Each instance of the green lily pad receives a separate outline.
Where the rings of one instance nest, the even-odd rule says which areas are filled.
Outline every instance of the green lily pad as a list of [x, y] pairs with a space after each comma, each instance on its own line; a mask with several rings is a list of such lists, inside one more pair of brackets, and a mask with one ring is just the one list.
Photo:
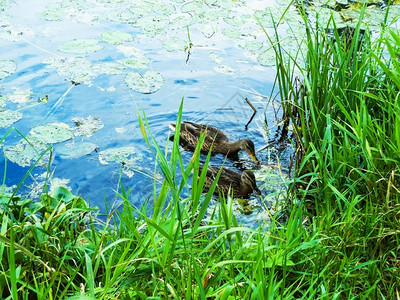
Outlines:
[[95, 6], [91, 1], [83, 0], [63, 0], [61, 4], [61, 6], [66, 7], [71, 7], [75, 9], [76, 10], [87, 10], [95, 7]]
[[129, 11], [113, 11], [107, 14], [106, 13], [106, 18], [111, 21], [119, 24], [128, 23], [133, 23], [137, 20], [136, 16]]
[[4, 107], [5, 106], [7, 101], [7, 97], [0, 95], [0, 107]]
[[209, 10], [204, 13], [199, 15], [199, 23], [207, 24], [212, 22], [216, 22], [221, 18], [227, 17], [229, 13], [229, 11], [228, 11], [215, 8]]
[[22, 113], [16, 111], [8, 110], [0, 110], [0, 129], [8, 127], [22, 118]]
[[187, 26], [191, 25], [195, 22], [196, 16], [193, 16], [188, 13], [183, 13], [181, 14], [176, 14], [178, 15], [171, 16], [170, 21], [168, 27], [170, 29], [175, 29], [184, 28]]
[[170, 37], [163, 41], [162, 46], [163, 44], [164, 49], [170, 52], [175, 51], [185, 51], [188, 45], [188, 44], [185, 40], [175, 37]]
[[276, 58], [273, 51], [264, 51], [257, 57], [257, 61], [258, 61], [260, 65], [265, 66], [275, 66], [276, 60]]
[[103, 49], [104, 47], [101, 45], [99, 45], [99, 41], [95, 39], [76, 39], [71, 41], [67, 42], [59, 47], [58, 50], [64, 52], [68, 53], [81, 54], [85, 54], [95, 52]]
[[106, 31], [101, 34], [102, 39], [106, 42], [115, 45], [120, 45], [124, 43], [125, 42], [129, 42], [134, 40], [134, 37], [130, 34], [124, 32], [118, 31]]
[[46, 165], [49, 160], [50, 156], [50, 151], [41, 158], [40, 157], [42, 153], [46, 150], [48, 146], [39, 142], [34, 139], [28, 139], [32, 144], [28, 144], [25, 140], [20, 141], [18, 144], [4, 147], [4, 154], [7, 159], [23, 167], [31, 166], [36, 160], [41, 159], [41, 163], [38, 164], [41, 166]]
[[15, 72], [16, 70], [17, 65], [16, 64], [13, 60], [0, 60], [0, 80], [5, 78], [9, 76]]
[[98, 64], [93, 66], [92, 70], [96, 73], [112, 75], [115, 75], [122, 74], [124, 69], [127, 67], [118, 63], [110, 62], [106, 62], [108, 63], [104, 63]]
[[263, 47], [263, 43], [262, 42], [252, 41], [246, 41], [243, 43], [239, 43], [239, 46], [247, 50], [251, 51], [255, 51], [259, 50]]
[[139, 19], [134, 25], [140, 27], [143, 34], [145, 34], [150, 37], [154, 37], [159, 34], [165, 32], [165, 29], [169, 22], [169, 17], [164, 15], [149, 15], [151, 16], [146, 16]]
[[150, 14], [153, 11], [152, 6], [145, 2], [141, 3], [140, 2], [136, 4], [129, 7], [129, 10], [136, 16], [142, 16]]
[[86, 118], [80, 118], [76, 117], [72, 118], [72, 119], [77, 127], [75, 131], [75, 136], [83, 136], [90, 137], [94, 134], [93, 133], [103, 128], [105, 126], [104, 125], [101, 120], [100, 117], [96, 117], [90, 116]]
[[206, 0], [207, 4], [211, 5], [212, 4], [208, 2], [213, 2], [212, 5], [223, 9], [225, 10], [229, 10], [229, 11], [236, 7], [243, 5], [241, 1], [223, 0], [220, 0], [216, 1], [210, 0], [212, 1], [207, 1]]
[[2, 0], [0, 3], [0, 11], [4, 11], [12, 6], [13, 2], [10, 0]]
[[57, 69], [58, 75], [62, 77], [66, 77], [71, 80], [78, 82], [83, 82], [87, 83], [93, 74], [91, 72], [92, 67], [90, 62], [86, 58], [80, 57], [75, 57], [67, 59], [63, 58], [51, 57], [51, 58], [44, 60], [43, 63], [48, 64], [47, 68], [53, 68]]
[[134, 174], [134, 169], [137, 168], [137, 162], [142, 160], [141, 156], [135, 153], [134, 147], [126, 146], [127, 147], [112, 148], [99, 152], [99, 160], [101, 164], [106, 165], [112, 162], [116, 162], [122, 164], [122, 172], [128, 176], [128, 177], [132, 177]]
[[37, 14], [37, 16], [45, 20], [50, 21], [59, 21], [63, 20], [64, 16], [66, 15], [65, 11], [60, 5], [60, 3], [51, 3], [46, 5], [46, 10]]
[[227, 28], [222, 31], [223, 35], [229, 38], [234, 39], [238, 39], [242, 37], [242, 32], [238, 29], [229, 29]]
[[155, 5], [153, 7], [153, 12], [160, 15], [170, 16], [176, 12], [176, 6], [170, 3], [166, 3], [166, 1], [160, 1]]
[[122, 64], [126, 67], [128, 68], [139, 69], [144, 69], [148, 68], [151, 61], [151, 60], [141, 56], [140, 56], [138, 57], [137, 57], [126, 59], [119, 61]]
[[31, 135], [44, 144], [50, 144], [62, 142], [73, 138], [74, 137], [69, 126], [64, 123], [51, 123], [53, 124], [42, 125], [36, 126], [31, 129], [30, 134]]
[[135, 154], [135, 150], [134, 147], [126, 146], [124, 147], [112, 148], [104, 150], [99, 152], [99, 160], [101, 164], [106, 165], [110, 163], [110, 162], [125, 163]]
[[233, 26], [238, 26], [242, 25], [246, 22], [244, 18], [236, 16], [232, 16], [234, 17], [225, 17], [224, 19], [225, 23], [226, 23]]
[[181, 10], [181, 12], [186, 13], [192, 13], [196, 15], [205, 14], [208, 10], [209, 12], [210, 8], [207, 4], [202, 1], [190, 1], [192, 2], [188, 2], [182, 5]]
[[97, 149], [97, 145], [93, 143], [87, 142], [72, 142], [64, 145], [57, 146], [56, 151], [55, 151], [57, 156], [59, 156], [64, 159], [75, 159], [83, 156], [88, 155], [95, 151]]
[[126, 75], [125, 80], [126, 84], [132, 89], [140, 93], [147, 94], [153, 93], [160, 89], [163, 84], [164, 80], [162, 75], [158, 72], [153, 70], [149, 70], [142, 75], [142, 74], [135, 72], [131, 72]]

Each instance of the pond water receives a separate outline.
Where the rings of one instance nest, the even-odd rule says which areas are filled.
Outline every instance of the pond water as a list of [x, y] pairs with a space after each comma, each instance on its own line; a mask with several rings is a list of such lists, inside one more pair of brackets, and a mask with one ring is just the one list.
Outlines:
[[[13, 126], [19, 132], [11, 131], [1, 146], [4, 154], [1, 158], [0, 165], [6, 187], [13, 188], [18, 184], [38, 157], [18, 132], [32, 142], [39, 153], [52, 143], [54, 150], [50, 168], [51, 178], [47, 180], [45, 166], [35, 167], [21, 189], [38, 195], [46, 179], [51, 186], [64, 185], [104, 211], [105, 202], [109, 206], [119, 200], [115, 194], [121, 180], [125, 187], [130, 189], [133, 203], [138, 207], [152, 193], [155, 162], [140, 132], [137, 114], [145, 112], [153, 135], [161, 146], [166, 145], [170, 132], [167, 124], [175, 121], [180, 101], [184, 99], [183, 119], [214, 125], [225, 131], [231, 139], [248, 137], [254, 141], [262, 167], [255, 168], [244, 154], [245, 167], [254, 168], [265, 196], [281, 190], [291, 151], [290, 146], [263, 148], [274, 141], [277, 128], [276, 113], [278, 106], [268, 105], [275, 75], [274, 58], [267, 37], [253, 15], [258, 17], [268, 31], [272, 32], [271, 13], [278, 19], [288, 4], [279, 5], [270, 1], [245, 0], [237, 1], [177, 1], [79, 0], [73, 1], [29, 0], [19, 1], [3, 0], [0, 5], [0, 106], [1, 136], [6, 135]], [[299, 26], [291, 31], [284, 21], [278, 30], [289, 37], [284, 41], [290, 49], [298, 49], [303, 35], [300, 18], [295, 10], [287, 12], [287, 18]], [[244, 100], [246, 96], [259, 111], [246, 132], [244, 128], [253, 112]], [[265, 172], [270, 172], [275, 181], [266, 187]], [[223, 164], [224, 156], [216, 156], [211, 163], [218, 165]], [[278, 160], [282, 165], [282, 173], [276, 167]], [[235, 168], [235, 163], [228, 161], [228, 167]], [[183, 153], [185, 159], [190, 159], [190, 153]]]

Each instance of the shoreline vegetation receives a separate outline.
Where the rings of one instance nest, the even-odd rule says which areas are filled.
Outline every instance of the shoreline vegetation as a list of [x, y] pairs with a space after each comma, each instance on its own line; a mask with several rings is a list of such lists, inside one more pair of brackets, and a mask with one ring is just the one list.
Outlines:
[[[274, 36], [266, 35], [274, 44], [277, 70], [276, 87], [280, 93], [285, 125], [293, 132], [296, 151], [295, 172], [288, 190], [285, 210], [286, 220], [282, 223], [277, 212], [269, 225], [253, 229], [240, 226], [233, 215], [232, 198], [221, 199], [219, 207], [207, 222], [202, 221], [216, 184], [206, 194], [202, 194], [205, 172], [199, 173], [200, 147], [196, 147], [189, 165], [183, 163], [178, 142], [182, 104], [179, 110], [175, 139], [171, 145], [164, 148], [156, 143], [144, 115], [139, 114], [139, 121], [144, 138], [163, 175], [161, 187], [157, 193], [154, 179], [154, 193], [141, 208], [133, 207], [129, 200], [130, 190], [122, 185], [118, 194], [122, 202], [120, 207], [107, 211], [107, 219], [102, 223], [96, 217], [96, 209], [89, 207], [85, 200], [60, 187], [51, 192], [45, 191], [38, 202], [19, 196], [16, 190], [11, 196], [2, 192], [0, 198], [0, 297], [6, 299], [307, 299], [399, 299], [400, 291], [400, 192], [399, 188], [400, 148], [400, 37], [398, 32], [385, 25], [379, 35], [373, 37], [367, 29], [361, 27], [364, 9], [355, 28], [337, 28], [333, 19], [329, 19], [329, 30], [307, 19], [306, 13], [299, 7], [306, 29], [306, 55], [289, 56], [280, 45], [276, 27]], [[182, 190], [189, 196], [182, 200]]]

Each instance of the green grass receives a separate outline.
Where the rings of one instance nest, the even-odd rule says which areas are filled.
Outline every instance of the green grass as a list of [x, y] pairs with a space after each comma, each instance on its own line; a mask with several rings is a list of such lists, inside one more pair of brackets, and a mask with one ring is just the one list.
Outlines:
[[[399, 188], [400, 140], [399, 65], [400, 38], [395, 31], [384, 27], [381, 35], [373, 40], [367, 31], [360, 41], [360, 23], [355, 30], [353, 39], [343, 38], [331, 20], [332, 32], [313, 25], [305, 18], [307, 51], [299, 85], [295, 83], [294, 66], [300, 67], [301, 54], [290, 58], [278, 42], [274, 45], [278, 69], [276, 81], [283, 101], [285, 122], [293, 128], [296, 137], [293, 142], [297, 150], [295, 174], [289, 190], [287, 204], [287, 220], [283, 225], [273, 218], [268, 227], [248, 228], [239, 225], [233, 213], [232, 198], [223, 199], [208, 222], [203, 221], [214, 187], [202, 195], [205, 171], [199, 174], [199, 146], [188, 164], [182, 160], [178, 143], [179, 125], [172, 145], [157, 145], [143, 113], [138, 117], [144, 139], [164, 178], [158, 190], [154, 180], [154, 193], [141, 208], [134, 207], [128, 200], [131, 191], [122, 185], [119, 194], [121, 206], [108, 209], [106, 221], [100, 222], [96, 217], [96, 212], [81, 198], [62, 188], [51, 194], [45, 190], [38, 202], [19, 196], [16, 189], [12, 194], [1, 193], [0, 202], [0, 297], [6, 299], [293, 299], [399, 299], [400, 195]], [[180, 125], [182, 105], [176, 123]], [[45, 154], [38, 153], [38, 164]]]

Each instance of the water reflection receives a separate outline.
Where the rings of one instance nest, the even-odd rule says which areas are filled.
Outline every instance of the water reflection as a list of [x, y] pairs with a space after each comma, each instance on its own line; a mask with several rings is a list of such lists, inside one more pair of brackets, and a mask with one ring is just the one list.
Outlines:
[[[24, 136], [28, 136], [31, 129], [34, 125], [62, 122], [69, 126], [74, 133], [77, 129], [75, 118], [98, 118], [104, 127], [90, 135], [75, 135], [74, 139], [55, 145], [50, 170], [53, 178], [67, 185], [71, 190], [103, 209], [106, 203], [112, 203], [120, 183], [131, 190], [132, 202], [138, 207], [153, 192], [155, 161], [145, 143], [138, 124], [138, 113], [145, 112], [153, 135], [162, 147], [167, 143], [170, 133], [168, 124], [175, 121], [178, 108], [183, 97], [184, 101], [183, 119], [209, 124], [224, 130], [230, 139], [249, 138], [253, 140], [257, 149], [263, 148], [276, 130], [276, 125], [265, 128], [265, 118], [270, 119], [269, 124], [274, 124], [275, 116], [273, 109], [266, 107], [266, 100], [256, 95], [270, 95], [275, 73], [274, 69], [261, 67], [255, 59], [255, 53], [238, 46], [235, 40], [221, 34], [222, 29], [239, 20], [216, 15], [213, 21], [208, 15], [193, 21], [189, 28], [190, 38], [193, 43], [189, 60], [185, 51], [168, 52], [163, 47], [163, 42], [167, 37], [176, 36], [185, 41], [189, 38], [186, 25], [173, 29], [164, 28], [160, 34], [155, 36], [143, 34], [142, 28], [127, 22], [111, 22], [118, 11], [125, 11], [131, 18], [130, 1], [116, 3], [105, 1], [93, 2], [81, 7], [72, 6], [72, 2], [62, 4], [69, 14], [56, 21], [47, 21], [39, 16], [52, 5], [59, 5], [53, 1], [25, 1], [12, 4], [7, 18], [3, 19], [4, 31], [21, 32], [13, 36], [4, 34], [0, 40], [0, 54], [2, 58], [14, 60], [18, 67], [15, 73], [1, 81], [1, 94], [8, 97], [21, 91], [28, 91], [28, 103], [23, 104], [7, 101], [7, 108], [21, 111], [24, 117], [14, 125]], [[128, 59], [146, 58], [133, 70], [140, 72], [150, 69], [161, 72], [164, 82], [157, 92], [150, 94], [142, 94], [129, 88], [125, 83], [126, 73], [133, 71], [128, 68], [103, 69], [105, 63], [119, 62]], [[57, 49], [69, 41], [81, 38], [98, 39], [104, 50], [92, 53], [63, 53]], [[131, 160], [134, 164], [129, 171], [119, 161], [109, 161], [107, 165], [99, 159], [103, 151], [120, 147], [134, 147]], [[2, 157], [0, 173], [6, 171], [6, 185], [11, 186], [17, 184], [29, 170], [9, 161], [6, 166]], [[114, 45], [101, 40], [102, 33], [111, 30], [123, 31], [132, 35], [134, 40], [122, 45]], [[226, 160], [222, 155], [216, 155], [213, 159], [213, 165], [225, 165], [233, 169], [254, 168], [253, 164], [245, 157], [241, 157], [242, 164]], [[242, 23], [245, 27], [246, 39], [265, 40], [256, 22], [247, 16]], [[24, 186], [44, 182], [46, 169], [37, 167], [26, 181]], [[266, 165], [276, 161], [275, 150], [263, 149], [257, 156]], [[246, 96], [259, 111], [246, 132], [245, 126], [254, 111], [243, 101]], [[22, 138], [14, 131], [5, 142], [5, 146], [15, 144]], [[74, 148], [86, 151], [85, 155], [76, 157]], [[84, 12], [98, 18], [79, 18]], [[48, 94], [48, 103], [36, 101]], [[189, 161], [191, 153], [183, 152], [184, 160]], [[222, 11], [220, 7], [213, 5], [213, 12]], [[204, 33], [212, 29], [216, 32], [210, 36]], [[256, 1], [257, 7], [264, 5], [262, 1]], [[207, 22], [217, 22], [210, 26], [204, 26]], [[2, 129], [0, 134], [4, 134], [8, 129]], [[239, 15], [233, 9], [232, 16]]]

